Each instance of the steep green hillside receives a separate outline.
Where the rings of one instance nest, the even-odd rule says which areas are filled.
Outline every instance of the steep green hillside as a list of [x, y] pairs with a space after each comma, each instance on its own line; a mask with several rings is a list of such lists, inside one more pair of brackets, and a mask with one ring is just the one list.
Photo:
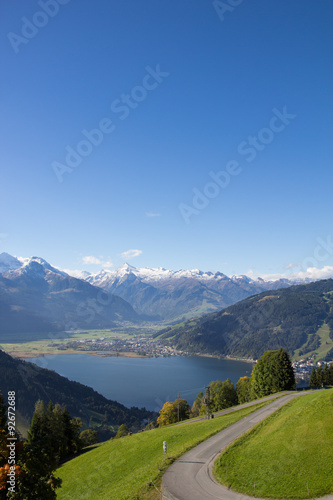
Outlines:
[[223, 453], [215, 464], [215, 475], [225, 485], [236, 491], [265, 498], [283, 499], [288, 498], [299, 499], [316, 498], [333, 493], [333, 390], [325, 390], [297, 398], [291, 401], [234, 443]]
[[134, 408], [129, 409], [117, 402], [109, 400], [91, 388], [77, 382], [71, 381], [53, 371], [38, 367], [34, 364], [13, 358], [4, 352], [0, 350], [0, 390], [6, 399], [7, 391], [16, 391], [16, 409], [19, 413], [21, 426], [25, 427], [29, 424], [33, 414], [36, 401], [41, 398], [47, 405], [50, 400], [54, 403], [65, 404], [70, 414], [81, 418], [85, 426], [92, 425], [100, 431], [100, 437], [109, 438], [112, 432], [116, 430], [117, 426], [125, 422], [128, 427], [138, 430], [143, 419], [155, 418], [157, 414], [143, 409]]
[[326, 359], [333, 359], [333, 279], [262, 293], [246, 299], [217, 313], [213, 313], [170, 327], [159, 332], [155, 336], [161, 341], [182, 350], [194, 353], [206, 353], [258, 359], [267, 350], [274, 350], [283, 347], [292, 355], [302, 357], [316, 353], [317, 358]]

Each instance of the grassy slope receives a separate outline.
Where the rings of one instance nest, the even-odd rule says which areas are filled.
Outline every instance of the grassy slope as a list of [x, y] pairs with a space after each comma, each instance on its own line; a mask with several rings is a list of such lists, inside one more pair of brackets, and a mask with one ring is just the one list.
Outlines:
[[[81, 499], [100, 499], [117, 500], [147, 498], [159, 498], [157, 491], [154, 486], [148, 487], [149, 477], [158, 487], [162, 476], [168, 465], [184, 453], [204, 440], [271, 401], [213, 419], [176, 426], [169, 426], [110, 441], [66, 463], [58, 470], [58, 474], [63, 480], [63, 484], [57, 493], [57, 498], [70, 500]], [[168, 460], [164, 463], [162, 444], [164, 440], [168, 443]]]
[[306, 343], [298, 349], [295, 352], [293, 359], [298, 360], [306, 358], [308, 356], [313, 355], [315, 356], [314, 361], [316, 362], [320, 360], [325, 358], [326, 354], [333, 348], [333, 341], [330, 337], [330, 333], [329, 326], [325, 322], [316, 332], [320, 339], [320, 346], [314, 351], [310, 351], [302, 355], [299, 355], [299, 350], [303, 349], [309, 339], [309, 335]]
[[280, 409], [233, 444], [220, 457], [215, 463], [214, 472], [219, 481], [237, 491], [260, 497], [280, 499], [285, 498], [301, 499], [306, 498], [314, 498], [333, 493], [333, 390], [325, 390], [297, 398]]

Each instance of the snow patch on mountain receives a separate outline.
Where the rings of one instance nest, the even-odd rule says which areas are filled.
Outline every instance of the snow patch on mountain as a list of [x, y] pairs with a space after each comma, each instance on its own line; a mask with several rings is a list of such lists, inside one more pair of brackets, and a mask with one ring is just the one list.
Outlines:
[[18, 258], [14, 257], [9, 254], [5, 252], [4, 252], [0, 254], [0, 273], [4, 273], [13, 270], [20, 268], [22, 264]]

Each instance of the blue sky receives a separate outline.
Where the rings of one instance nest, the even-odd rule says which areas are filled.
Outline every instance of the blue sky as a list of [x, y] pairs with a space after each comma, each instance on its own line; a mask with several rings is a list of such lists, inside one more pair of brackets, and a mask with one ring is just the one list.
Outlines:
[[1, 200], [0, 235], [1, 250], [19, 256], [37, 255], [62, 268], [98, 271], [102, 266], [116, 267], [126, 261], [137, 267], [196, 268], [233, 274], [252, 273], [259, 274], [286, 273], [333, 265], [333, 245], [319, 251], [320, 241], [332, 241], [332, 87], [333, 3], [329, 0], [253, 0], [216, 2], [203, 0], [79, 0], [2, 1], [0, 11], [2, 76], [0, 82]]

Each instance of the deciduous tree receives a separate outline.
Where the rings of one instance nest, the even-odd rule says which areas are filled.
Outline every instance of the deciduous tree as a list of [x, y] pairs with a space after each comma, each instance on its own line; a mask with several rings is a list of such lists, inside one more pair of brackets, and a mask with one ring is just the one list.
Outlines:
[[236, 384], [236, 390], [239, 404], [242, 404], [251, 401], [251, 378], [246, 376], [240, 378]]
[[117, 439], [128, 435], [129, 434], [129, 430], [126, 425], [127, 424], [123, 424], [119, 426], [117, 433], [115, 437]]
[[173, 402], [166, 402], [163, 406], [159, 413], [159, 418], [158, 416], [157, 422], [159, 426], [167, 425], [169, 424], [188, 419], [190, 417], [191, 409], [190, 405], [188, 404], [186, 400], [182, 398], [178, 398]]
[[236, 390], [230, 379], [223, 381], [214, 381], [210, 383], [211, 411], [215, 412], [238, 404], [238, 399]]

